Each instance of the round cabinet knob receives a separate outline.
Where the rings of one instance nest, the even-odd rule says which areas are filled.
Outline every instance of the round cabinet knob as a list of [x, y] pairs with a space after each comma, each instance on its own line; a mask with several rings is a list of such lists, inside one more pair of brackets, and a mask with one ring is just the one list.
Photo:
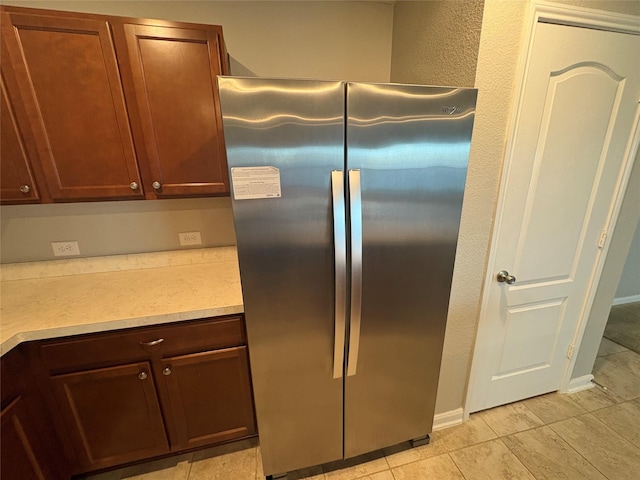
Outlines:
[[129, 185], [132, 190], [136, 190], [140, 187], [139, 186], [137, 182], [131, 182], [130, 185]]
[[161, 183], [157, 181], [155, 181], [152, 183], [152, 187], [156, 190], [160, 190], [162, 187]]
[[139, 373], [138, 378], [142, 380], [145, 380], [148, 376], [146, 372], [144, 371], [143, 371]]
[[503, 270], [497, 273], [497, 281], [500, 282], [504, 282], [508, 284], [509, 285], [514, 285], [516, 281], [516, 277], [509, 274], [507, 270]]
[[30, 189], [29, 185], [23, 184], [25, 185], [21, 185], [19, 188], [22, 193], [29, 193], [31, 189]]
[[172, 372], [171, 368], [169, 367], [165, 367], [162, 372], [163, 374], [163, 375], [167, 376], [171, 374]]

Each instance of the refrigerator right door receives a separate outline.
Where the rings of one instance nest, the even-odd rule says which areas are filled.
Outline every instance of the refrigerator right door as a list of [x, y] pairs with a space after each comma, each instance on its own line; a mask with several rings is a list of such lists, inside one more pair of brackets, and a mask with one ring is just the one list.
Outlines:
[[428, 434], [432, 429], [437, 388], [475, 108], [477, 90], [469, 89], [400, 85], [349, 83], [347, 87], [347, 162], [351, 225], [351, 311], [345, 396], [345, 459]]

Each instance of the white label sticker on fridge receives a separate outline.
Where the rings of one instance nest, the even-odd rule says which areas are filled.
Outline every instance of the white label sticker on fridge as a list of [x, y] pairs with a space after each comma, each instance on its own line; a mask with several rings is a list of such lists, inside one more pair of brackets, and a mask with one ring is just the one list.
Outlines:
[[278, 168], [270, 166], [254, 167], [235, 167], [231, 168], [231, 173], [233, 188], [234, 200], [254, 199], [275, 198], [281, 197], [281, 190], [280, 173]]

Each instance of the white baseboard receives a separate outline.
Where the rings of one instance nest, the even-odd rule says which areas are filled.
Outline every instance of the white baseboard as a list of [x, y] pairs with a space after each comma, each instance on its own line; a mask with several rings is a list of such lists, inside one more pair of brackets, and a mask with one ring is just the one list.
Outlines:
[[434, 418], [433, 431], [441, 430], [450, 427], [464, 423], [463, 422], [463, 411], [462, 407], [457, 409], [435, 415]]
[[615, 298], [613, 302], [613, 305], [618, 305], [637, 302], [640, 302], [640, 294], [636, 295], [630, 296], [625, 297]]
[[572, 379], [570, 381], [566, 388], [561, 390], [561, 393], [575, 393], [580, 391], [589, 389], [594, 387], [596, 385], [592, 381], [594, 377], [591, 373], [583, 376]]

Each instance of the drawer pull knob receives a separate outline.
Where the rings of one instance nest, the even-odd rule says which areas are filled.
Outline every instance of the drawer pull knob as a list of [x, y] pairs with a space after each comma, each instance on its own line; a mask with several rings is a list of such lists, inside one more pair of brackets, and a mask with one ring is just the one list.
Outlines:
[[164, 374], [162, 375], [169, 376], [172, 372], [172, 371], [170, 367], [165, 367], [162, 372]]
[[161, 183], [157, 181], [155, 181], [152, 183], [152, 187], [156, 190], [160, 190], [162, 187]]
[[139, 187], [138, 183], [136, 182], [131, 182], [129, 186], [131, 190], [137, 190]]
[[138, 343], [142, 346], [149, 347], [157, 345], [163, 342], [165, 340], [162, 338], [160, 338], [155, 340], [147, 342], [140, 342]]
[[146, 372], [144, 371], [143, 371], [139, 373], [138, 378], [142, 380], [145, 380], [148, 376]]
[[25, 194], [30, 192], [30, 186], [26, 184], [19, 186], [20, 191]]

